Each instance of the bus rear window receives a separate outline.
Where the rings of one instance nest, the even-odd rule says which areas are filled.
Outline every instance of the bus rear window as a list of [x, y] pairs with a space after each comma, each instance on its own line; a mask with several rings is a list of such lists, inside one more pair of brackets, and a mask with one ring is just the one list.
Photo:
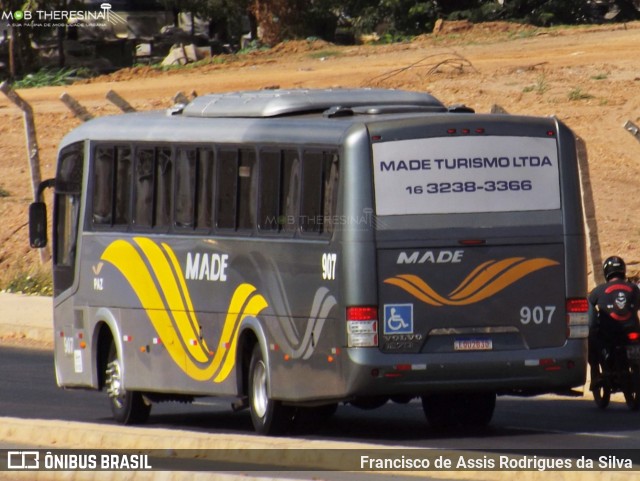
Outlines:
[[560, 209], [560, 190], [557, 146], [554, 138], [502, 136], [482, 137], [428, 138], [393, 141], [373, 144], [374, 179], [377, 215], [438, 214], [550, 210]]

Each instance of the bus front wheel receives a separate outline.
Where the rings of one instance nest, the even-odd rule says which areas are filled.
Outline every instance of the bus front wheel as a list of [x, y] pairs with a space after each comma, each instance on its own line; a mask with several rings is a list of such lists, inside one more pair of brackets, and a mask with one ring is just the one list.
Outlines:
[[260, 434], [269, 435], [276, 435], [285, 433], [291, 425], [293, 420], [294, 408], [283, 405], [280, 401], [274, 400], [269, 397], [268, 371], [260, 345], [256, 344], [253, 350], [249, 367], [249, 404], [252, 421], [255, 431]]
[[111, 409], [114, 419], [118, 422], [125, 425], [136, 424], [141, 424], [147, 421], [151, 408], [151, 404], [146, 401], [141, 393], [136, 391], [126, 391], [123, 386], [122, 369], [122, 363], [118, 356], [116, 346], [112, 343], [108, 355], [105, 381], [105, 385], [110, 402]]

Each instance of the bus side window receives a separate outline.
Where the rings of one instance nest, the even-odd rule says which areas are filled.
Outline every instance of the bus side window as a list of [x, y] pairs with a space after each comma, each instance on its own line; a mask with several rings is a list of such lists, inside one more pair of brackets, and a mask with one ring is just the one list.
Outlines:
[[241, 150], [239, 162], [237, 186], [237, 193], [238, 197], [237, 201], [238, 211], [237, 225], [238, 229], [247, 230], [253, 230], [255, 225], [256, 197], [257, 186], [255, 185], [257, 177], [256, 172], [256, 154], [254, 150]]
[[196, 200], [195, 211], [196, 209], [196, 228], [212, 228], [212, 217], [214, 162], [214, 155], [212, 149], [198, 148], [197, 175]]
[[113, 202], [114, 166], [114, 150], [113, 146], [96, 147], [93, 177], [93, 223], [100, 225], [111, 225], [112, 222]]
[[284, 217], [284, 230], [287, 232], [295, 232], [298, 225], [299, 199], [300, 185], [300, 165], [298, 153], [295, 151], [284, 151], [281, 174], [281, 182], [280, 211]]
[[306, 233], [333, 233], [336, 211], [338, 176], [338, 155], [334, 152], [305, 151], [303, 158], [302, 189], [300, 219], [301, 230]]
[[300, 225], [303, 232], [321, 233], [323, 229], [323, 214], [322, 210], [323, 182], [323, 172], [324, 156], [322, 152], [310, 151], [306, 151], [303, 156], [302, 183], [302, 191], [300, 217]]
[[115, 174], [116, 176], [114, 189], [115, 193], [115, 197], [114, 201], [115, 205], [115, 215], [114, 224], [119, 225], [125, 225], [129, 224], [130, 218], [130, 205], [132, 177], [132, 163], [131, 159], [132, 151], [129, 146], [117, 146], [115, 149], [116, 158], [115, 165]]
[[154, 149], [147, 148], [143, 149], [138, 149], [136, 155], [135, 186], [135, 201], [134, 222], [137, 226], [148, 227], [152, 227], [153, 207], [154, 166]]
[[324, 227], [325, 232], [330, 233], [334, 232], [334, 220], [336, 215], [337, 195], [339, 172], [338, 154], [329, 152], [325, 154], [323, 174], [324, 172], [324, 194], [323, 217], [325, 218]]
[[172, 164], [172, 149], [164, 147], [156, 149], [156, 188], [154, 206], [155, 209], [154, 226], [163, 227], [167, 227], [171, 224], [172, 204], [172, 185], [173, 187], [172, 178], [173, 173]]
[[236, 229], [237, 196], [238, 178], [238, 154], [237, 150], [225, 150], [219, 152], [217, 183], [216, 216], [216, 227], [220, 229]]
[[195, 198], [197, 185], [196, 181], [197, 167], [197, 153], [196, 149], [178, 148], [176, 154], [176, 180], [175, 203], [175, 223], [177, 227], [194, 227], [195, 221]]
[[131, 147], [107, 145], [97, 147], [95, 151], [92, 186], [93, 190], [92, 219], [94, 225], [110, 226], [116, 224], [125, 225], [129, 223], [131, 180]]
[[258, 196], [259, 200], [259, 219], [258, 226], [261, 231], [265, 231], [278, 232], [281, 228], [283, 219], [281, 218], [280, 203], [281, 158], [281, 151], [265, 151], [260, 153], [260, 171], [259, 175], [260, 179]]

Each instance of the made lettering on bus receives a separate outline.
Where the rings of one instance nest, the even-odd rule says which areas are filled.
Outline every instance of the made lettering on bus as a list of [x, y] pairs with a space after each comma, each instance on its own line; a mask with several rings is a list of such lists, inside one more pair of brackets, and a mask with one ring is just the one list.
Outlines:
[[404, 252], [400, 252], [397, 259], [397, 264], [413, 264], [436, 263], [461, 263], [464, 251], [460, 250], [451, 251], [447, 250], [443, 250], [438, 252], [430, 251], [420, 252], [422, 251]]
[[380, 161], [380, 172], [391, 171], [445, 170], [460, 169], [482, 169], [530, 167], [553, 167], [553, 163], [548, 156], [515, 156], [477, 157], [443, 158], [425, 159], [397, 160]]
[[227, 278], [226, 270], [228, 266], [228, 254], [209, 253], [193, 253], [189, 252], [187, 255], [185, 270], [185, 276], [187, 280], [199, 280], [218, 281], [225, 282]]

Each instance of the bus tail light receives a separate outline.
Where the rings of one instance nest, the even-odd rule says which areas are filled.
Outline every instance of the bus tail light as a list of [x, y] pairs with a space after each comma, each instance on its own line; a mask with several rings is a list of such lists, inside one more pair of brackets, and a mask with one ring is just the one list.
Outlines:
[[347, 333], [348, 337], [347, 341], [348, 347], [378, 347], [378, 310], [376, 306], [352, 306], [346, 308]]
[[571, 298], [566, 301], [568, 337], [570, 339], [580, 339], [587, 338], [589, 333], [588, 316], [588, 302], [586, 298]]

